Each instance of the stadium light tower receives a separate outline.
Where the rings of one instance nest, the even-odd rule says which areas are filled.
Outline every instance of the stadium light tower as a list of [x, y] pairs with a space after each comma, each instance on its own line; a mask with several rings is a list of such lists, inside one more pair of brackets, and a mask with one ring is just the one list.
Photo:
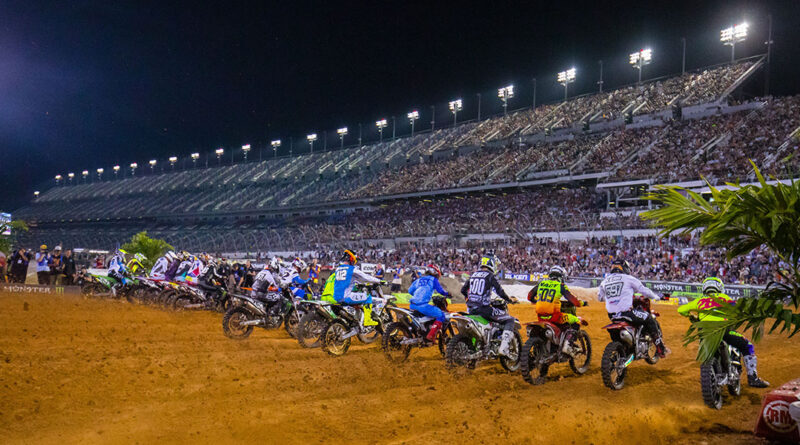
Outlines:
[[415, 121], [419, 119], [419, 113], [416, 109], [414, 111], [407, 113], [407, 118], [409, 119], [411, 126], [411, 136], [413, 137], [414, 133], [415, 123]]
[[558, 82], [563, 85], [565, 89], [565, 93], [564, 100], [566, 101], [568, 97], [568, 85], [574, 82], [576, 78], [576, 71], [574, 67], [569, 69], [558, 73], [557, 78]]
[[119, 170], [120, 172], [121, 167], [118, 165], [114, 165], [112, 169], [113, 169], [115, 178], [117, 177]]
[[271, 143], [272, 148], [274, 153], [274, 157], [277, 157], [277, 150], [281, 145], [281, 140], [277, 139], [279, 140], [272, 140]]
[[378, 127], [379, 135], [379, 141], [382, 142], [382, 134], [383, 130], [387, 127], [387, 121], [385, 118], [375, 122], [377, 129]]
[[507, 115], [507, 111], [508, 103], [509, 99], [514, 97], [514, 85], [508, 85], [508, 86], [498, 89], [498, 97], [502, 100], [504, 109], [504, 115]]
[[218, 161], [218, 165], [221, 165], [221, 158], [224, 153], [224, 149], [223, 148], [219, 148], [215, 150], [215, 153], [217, 157]]
[[170, 164], [172, 170], [174, 170], [174, 166], [176, 163], [178, 159], [176, 156], [170, 156], [168, 160]]
[[452, 113], [453, 113], [454, 117], [454, 127], [456, 126], [457, 122], [457, 113], [463, 109], [462, 99], [455, 99], [457, 100], [450, 101], [449, 104], [449, 108]]
[[34, 191], [34, 197], [37, 198], [38, 198], [39, 194], [40, 196], [40, 191]]
[[131, 172], [132, 176], [135, 176], [135, 171], [137, 167], [138, 169], [138, 164], [135, 162], [134, 162], [130, 164]]
[[347, 127], [344, 127], [337, 129], [337, 134], [339, 135], [340, 141], [340, 149], [343, 148], [343, 142], [344, 136], [348, 134], [348, 129]]
[[242, 146], [242, 151], [244, 155], [244, 161], [246, 162], [247, 160], [248, 154], [251, 149], [251, 145], [250, 144], [246, 144]]
[[310, 145], [310, 153], [314, 154], [313, 153], [313, 145], [314, 143], [318, 138], [316, 133], [311, 133], [313, 134], [308, 134], [306, 138]]
[[157, 160], [153, 159], [149, 161], [150, 169], [151, 169], [151, 173], [154, 173], [154, 169], [157, 163]]
[[59, 174], [55, 175], [55, 181], [58, 186], [63, 177]]
[[104, 169], [102, 168], [98, 168], [96, 171], [98, 176], [98, 180], [102, 181], [102, 175], [104, 171]]
[[638, 70], [638, 84], [641, 85], [642, 79], [642, 70], [643, 66], [650, 64], [652, 59], [652, 52], [649, 48], [647, 49], [641, 49], [637, 52], [630, 54], [629, 62], [634, 68]]
[[71, 185], [73, 179], [75, 175], [73, 172], [69, 172], [68, 175], [68, 180]]
[[83, 182], [85, 183], [89, 175], [89, 171], [87, 170], [83, 170], [82, 173]]
[[735, 58], [735, 45], [740, 42], [746, 40], [749, 24], [744, 22], [721, 30], [721, 35], [720, 39], [723, 44], [731, 46], [731, 62], [734, 62]]
[[195, 153], [197, 152], [190, 154], [193, 163], [193, 167], [196, 167], [196, 163], [200, 156], [199, 153]]

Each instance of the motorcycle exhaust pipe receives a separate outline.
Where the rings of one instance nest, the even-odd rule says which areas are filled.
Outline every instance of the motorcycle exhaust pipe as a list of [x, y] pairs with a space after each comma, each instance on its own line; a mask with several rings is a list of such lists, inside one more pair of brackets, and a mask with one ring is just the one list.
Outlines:
[[413, 338], [409, 339], [401, 340], [400, 344], [403, 345], [417, 345], [421, 343], [422, 343], [423, 339], [421, 338]]
[[185, 305], [182, 307], [185, 309], [197, 309], [204, 308], [206, 304], [202, 304], [196, 303], [195, 304], [191, 304]]
[[346, 339], [351, 338], [357, 335], [358, 335], [358, 329], [354, 329], [346, 333], [341, 336], [341, 339]]
[[238, 323], [242, 326], [257, 326], [261, 325], [265, 323], [265, 320], [261, 319], [258, 319], [254, 320], [247, 320], [240, 323]]

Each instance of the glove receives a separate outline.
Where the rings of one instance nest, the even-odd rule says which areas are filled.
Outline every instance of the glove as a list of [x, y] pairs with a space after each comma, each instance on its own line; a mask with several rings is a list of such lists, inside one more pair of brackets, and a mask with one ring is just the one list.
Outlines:
[[379, 284], [383, 286], [387, 285], [387, 282], [385, 280], [381, 280]]
[[584, 307], [588, 306], [588, 301], [582, 301], [581, 307]]

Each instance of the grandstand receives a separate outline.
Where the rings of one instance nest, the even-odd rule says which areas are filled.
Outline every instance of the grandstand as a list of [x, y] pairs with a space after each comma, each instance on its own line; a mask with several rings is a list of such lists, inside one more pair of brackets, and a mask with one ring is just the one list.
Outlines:
[[646, 205], [638, 197], [652, 185], [705, 178], [715, 183], [751, 177], [750, 158], [771, 173], [785, 174], [798, 163], [781, 161], [798, 148], [795, 136], [800, 125], [800, 98], [794, 97], [733, 100], [734, 94], [764, 64], [761, 56], [727, 64], [555, 103], [406, 137], [340, 150], [71, 185], [55, 185], [14, 215], [29, 222], [33, 228], [20, 242], [68, 245], [89, 248], [110, 248], [139, 230], [146, 230], [187, 249], [222, 251], [260, 251], [328, 246], [345, 241], [368, 241], [440, 235], [461, 237], [477, 233], [501, 233], [516, 236], [551, 230], [619, 230], [643, 227], [635, 215], [636, 207]]

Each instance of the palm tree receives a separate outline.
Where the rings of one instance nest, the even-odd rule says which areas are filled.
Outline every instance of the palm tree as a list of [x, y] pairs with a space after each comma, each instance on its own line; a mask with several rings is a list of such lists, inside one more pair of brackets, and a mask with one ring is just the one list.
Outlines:
[[735, 305], [726, 305], [706, 311], [727, 319], [723, 322], [695, 322], [685, 336], [686, 344], [701, 339], [698, 360], [704, 361], [713, 355], [726, 331], [742, 328], [752, 332], [753, 341], [758, 341], [763, 335], [767, 321], [774, 321], [768, 331], [789, 332], [789, 338], [800, 332], [800, 316], [797, 312], [800, 304], [800, 182], [796, 181], [785, 183], [775, 180], [767, 182], [757, 167], [753, 166], [759, 185], [726, 184], [728, 188], [718, 189], [707, 182], [712, 197], [708, 201], [699, 194], [681, 187], [660, 187], [646, 198], [662, 203], [662, 207], [642, 213], [642, 217], [651, 221], [659, 230], [660, 237], [675, 233], [688, 234], [700, 228], [699, 242], [703, 245], [715, 245], [727, 248], [728, 260], [747, 254], [762, 245], [781, 260], [778, 280], [769, 284], [759, 298], [740, 299]]

